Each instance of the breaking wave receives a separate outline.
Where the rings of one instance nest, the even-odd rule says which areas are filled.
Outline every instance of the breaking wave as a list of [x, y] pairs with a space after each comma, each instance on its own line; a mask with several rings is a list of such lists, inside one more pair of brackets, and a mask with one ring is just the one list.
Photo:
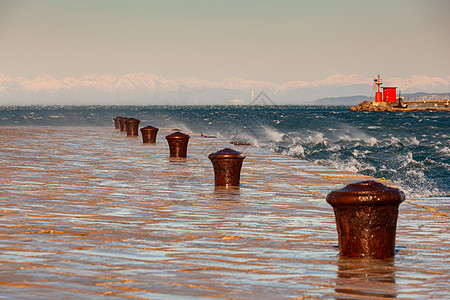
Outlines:
[[23, 106], [0, 107], [0, 126], [111, 126], [111, 119], [117, 115], [132, 116], [141, 120], [142, 124], [175, 128], [218, 136], [226, 140], [243, 141], [268, 150], [331, 167], [360, 173], [378, 178], [384, 178], [394, 181], [410, 198], [450, 196], [450, 136], [448, 132], [450, 121], [447, 112], [385, 113], [351, 113], [347, 107], [303, 106]]

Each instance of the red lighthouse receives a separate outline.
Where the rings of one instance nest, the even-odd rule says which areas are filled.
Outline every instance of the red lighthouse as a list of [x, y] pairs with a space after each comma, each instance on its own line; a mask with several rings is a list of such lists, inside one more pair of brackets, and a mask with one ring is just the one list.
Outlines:
[[374, 79], [374, 88], [375, 90], [375, 85], [377, 85], [377, 92], [375, 94], [375, 101], [378, 102], [382, 102], [382, 93], [380, 91], [380, 87], [382, 83], [382, 80], [379, 74], [378, 77], [379, 78]]
[[378, 74], [378, 78], [374, 79], [374, 89], [376, 84], [377, 86], [377, 91], [375, 94], [375, 102], [396, 102], [396, 91], [397, 87], [382, 87], [384, 93], [380, 92], [380, 87], [382, 83], [382, 79], [381, 78]]

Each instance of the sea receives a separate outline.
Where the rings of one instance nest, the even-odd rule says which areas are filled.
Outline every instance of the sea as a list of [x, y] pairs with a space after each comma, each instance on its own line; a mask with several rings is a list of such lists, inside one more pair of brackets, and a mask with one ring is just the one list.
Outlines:
[[157, 127], [172, 128], [215, 136], [226, 140], [247, 143], [270, 152], [279, 153], [325, 166], [390, 180], [395, 183], [411, 198], [450, 197], [450, 120], [448, 112], [411, 112], [397, 113], [375, 112], [350, 112], [348, 106], [330, 106], [252, 105], [232, 106], [226, 105], [214, 106], [16, 106], [0, 106], [0, 127], [32, 126], [97, 127], [113, 126], [112, 119], [117, 116], [132, 117], [141, 120], [141, 126], [151, 125]]

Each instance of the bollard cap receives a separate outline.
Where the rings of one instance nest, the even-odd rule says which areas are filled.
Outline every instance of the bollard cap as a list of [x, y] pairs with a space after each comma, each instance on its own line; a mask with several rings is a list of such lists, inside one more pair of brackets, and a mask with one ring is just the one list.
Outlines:
[[125, 118], [125, 122], [128, 123], [140, 123], [140, 120], [133, 118]]
[[113, 118], [113, 120], [119, 120], [125, 118], [121, 116], [116, 116], [118, 117]]
[[171, 134], [166, 136], [166, 139], [189, 139], [190, 137], [189, 135], [182, 133], [178, 131], [176, 132], [175, 132]]
[[148, 126], [144, 127], [140, 129], [142, 131], [140, 132], [147, 131], [158, 131], [159, 129], [155, 127], [151, 126]]
[[225, 148], [221, 150], [210, 154], [208, 156], [209, 159], [245, 159], [246, 157], [246, 155], [242, 153], [229, 148]]
[[390, 205], [399, 206], [405, 199], [405, 194], [397, 188], [392, 188], [378, 182], [371, 180], [350, 184], [341, 189], [330, 192], [325, 200], [334, 207], [338, 206], [353, 205], [357, 206], [360, 205]]

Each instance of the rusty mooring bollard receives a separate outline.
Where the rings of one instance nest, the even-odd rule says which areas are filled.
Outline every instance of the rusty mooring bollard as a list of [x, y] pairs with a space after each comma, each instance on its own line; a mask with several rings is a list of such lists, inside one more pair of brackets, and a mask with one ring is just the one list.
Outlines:
[[328, 194], [326, 201], [333, 206], [336, 222], [340, 255], [344, 257], [355, 258], [372, 258], [383, 259], [395, 256], [395, 244], [396, 228], [398, 213], [398, 207], [405, 199], [404, 193], [396, 188], [391, 188], [381, 183], [370, 180], [348, 185], [342, 189], [334, 191]]
[[167, 141], [169, 146], [170, 153], [170, 157], [173, 158], [183, 158], [187, 157], [187, 151], [188, 143], [190, 136], [180, 132], [178, 131], [166, 136]]
[[122, 117], [119, 119], [120, 131], [126, 131], [126, 127], [125, 122], [128, 118], [124, 117]]
[[124, 118], [122, 116], [118, 116], [113, 119], [115, 125], [115, 129], [120, 130], [120, 119]]
[[157, 133], [159, 129], [155, 127], [151, 126], [147, 126], [140, 129], [142, 135], [143, 141], [143, 143], [155, 143], [156, 141]]
[[127, 134], [127, 136], [138, 136], [138, 128], [140, 121], [140, 120], [133, 118], [128, 118], [125, 122]]
[[208, 157], [211, 161], [213, 165], [215, 177], [215, 186], [239, 186], [240, 182], [240, 174], [243, 161], [246, 156], [240, 152], [227, 148], [221, 150], [214, 153], [209, 154]]

